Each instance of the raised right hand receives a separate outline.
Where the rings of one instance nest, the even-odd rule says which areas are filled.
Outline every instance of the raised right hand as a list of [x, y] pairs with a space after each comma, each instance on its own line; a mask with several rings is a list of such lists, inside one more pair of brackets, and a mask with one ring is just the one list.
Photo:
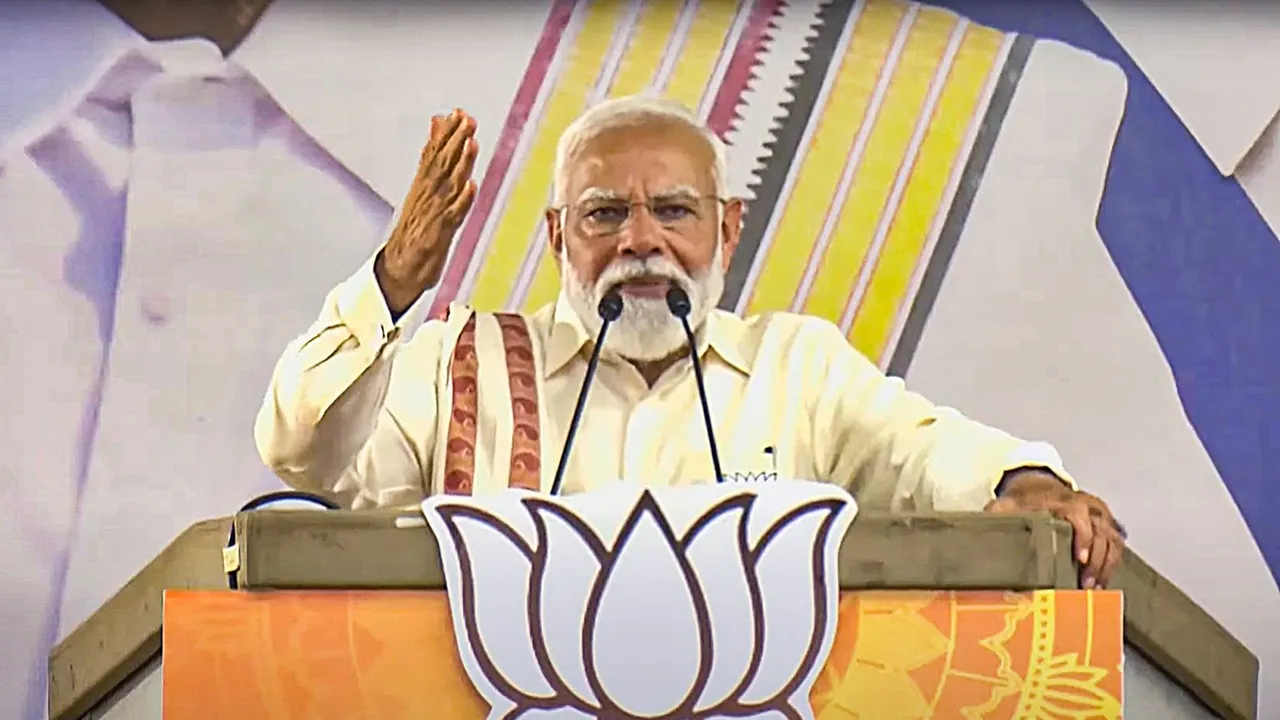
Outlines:
[[476, 122], [465, 112], [455, 109], [450, 115], [432, 117], [430, 138], [422, 153], [418, 169], [407, 195], [398, 220], [387, 243], [375, 261], [375, 274], [393, 317], [401, 315], [428, 289], [439, 281], [452, 239], [473, 202], [476, 194], [476, 184], [471, 177], [478, 150], [475, 134]]

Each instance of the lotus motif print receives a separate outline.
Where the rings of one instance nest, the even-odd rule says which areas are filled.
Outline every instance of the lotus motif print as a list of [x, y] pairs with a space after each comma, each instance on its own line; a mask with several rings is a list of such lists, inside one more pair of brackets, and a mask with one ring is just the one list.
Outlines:
[[459, 653], [469, 678], [491, 708], [489, 718], [608, 718], [612, 719], [813, 718], [808, 695], [833, 643], [837, 604], [836, 551], [857, 507], [841, 488], [818, 483], [785, 481], [756, 484], [742, 483], [650, 490], [626, 484], [565, 499], [517, 491], [476, 498], [444, 496], [426, 500], [422, 509], [438, 540]]

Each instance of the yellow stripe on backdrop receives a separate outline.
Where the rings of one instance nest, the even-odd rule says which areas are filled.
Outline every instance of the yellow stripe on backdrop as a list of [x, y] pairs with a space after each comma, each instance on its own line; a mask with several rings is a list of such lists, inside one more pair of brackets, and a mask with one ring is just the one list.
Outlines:
[[997, 72], [1005, 35], [995, 30], [969, 25], [934, 111], [900, 204], [895, 213], [875, 269], [859, 306], [846, 309], [854, 314], [849, 338], [856, 347], [868, 357], [881, 364], [887, 362], [891, 335], [899, 315], [910, 310], [909, 292], [918, 263], [928, 261], [924, 256], [929, 237], [945, 210], [942, 206], [952, 177], [960, 168], [970, 127], [975, 122], [979, 105], [992, 73]]
[[841, 61], [822, 105], [814, 108], [810, 123], [816, 123], [816, 128], [797, 167], [790, 172], [797, 174], [775, 212], [782, 213], [775, 226], [771, 224], [766, 253], [753, 288], [743, 288], [752, 295], [745, 308], [747, 314], [789, 309], [839, 189], [846, 162], [856, 162], [855, 143], [861, 127], [872, 110], [873, 97], [882, 81], [882, 70], [891, 58], [891, 49], [908, 9], [904, 3], [871, 0], [858, 15], [851, 17], [852, 33], [845, 32]]
[[741, 8], [741, 4], [725, 0], [712, 0], [698, 3], [684, 45], [663, 93], [666, 97], [675, 100], [696, 111], [706, 100], [709, 91], [717, 90], [711, 86], [722, 53], [733, 54], [734, 47], [725, 47], [740, 12], [750, 8]]
[[[841, 54], [835, 80], [814, 111], [817, 129], [792, 171], [799, 174], [775, 210], [780, 216], [765, 243], [759, 271], [742, 293], [750, 300], [740, 306], [747, 314], [792, 309], [840, 322], [856, 347], [874, 361], [887, 357], [894, 324], [910, 309], [911, 279], [949, 207], [948, 188], [967, 152], [971, 127], [986, 109], [982, 98], [991, 74], [998, 73], [1006, 36], [998, 31], [967, 24], [948, 11], [892, 0], [868, 0], [851, 34], [836, 51]], [[901, 184], [897, 203], [889, 203], [895, 187]], [[933, 86], [944, 81], [940, 92]]]
[[548, 99], [533, 142], [518, 169], [512, 169], [520, 174], [505, 205], [494, 209], [501, 214], [470, 292], [463, 288], [460, 297], [473, 306], [485, 310], [501, 309], [507, 301], [543, 215], [549, 195], [556, 143], [559, 135], [583, 110], [591, 97], [614, 44], [618, 24], [629, 17], [629, 3], [625, 0], [596, 0], [590, 4], [563, 69], [558, 74], [554, 89]]
[[[713, 78], [720, 52], [732, 29], [738, 9], [735, 3], [724, 0], [701, 0], [693, 10], [692, 20], [681, 23], [683, 4], [669, 0], [649, 0], [623, 61], [623, 67], [609, 93], [610, 97], [626, 96], [651, 89], [662, 89], [663, 96], [677, 100], [695, 110]], [[532, 312], [556, 299], [560, 283], [557, 267], [545, 248], [534, 248], [538, 265], [535, 277], [522, 297], [518, 292], [508, 300], [508, 305]], [[674, 48], [679, 52], [671, 64], [666, 53]], [[659, 77], [664, 66], [671, 67], [670, 77]]]
[[815, 260], [819, 265], [803, 306], [804, 312], [840, 322], [850, 294], [868, 258], [881, 216], [891, 192], [895, 178], [906, 157], [909, 145], [933, 81], [958, 20], [953, 14], [940, 10], [922, 9], [913, 22], [869, 137], [864, 156], [852, 181], [835, 229], [833, 240], [824, 256]]
[[650, 0], [643, 8], [620, 68], [608, 93], [609, 97], [633, 95], [650, 89], [661, 65], [668, 47], [676, 38], [676, 31], [681, 12], [682, 3], [678, 2]]

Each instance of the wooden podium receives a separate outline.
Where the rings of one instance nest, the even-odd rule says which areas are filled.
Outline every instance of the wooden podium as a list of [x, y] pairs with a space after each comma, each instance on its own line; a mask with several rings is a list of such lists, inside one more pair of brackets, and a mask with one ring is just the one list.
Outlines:
[[[50, 654], [49, 718], [171, 718], [175, 720], [238, 718], [485, 718], [488, 709], [469, 683], [456, 654], [436, 539], [414, 510], [339, 512], [287, 510], [259, 511], [235, 517], [238, 546], [228, 559], [244, 592], [227, 591], [223, 548], [232, 519], [206, 520], [185, 532]], [[1178, 590], [1130, 552], [1111, 592], [1077, 591], [1068, 526], [1044, 516], [862, 514], [854, 522], [839, 553], [841, 599], [835, 644], [811, 695], [816, 718], [1119, 718], [1255, 718], [1258, 668], [1255, 657]]]

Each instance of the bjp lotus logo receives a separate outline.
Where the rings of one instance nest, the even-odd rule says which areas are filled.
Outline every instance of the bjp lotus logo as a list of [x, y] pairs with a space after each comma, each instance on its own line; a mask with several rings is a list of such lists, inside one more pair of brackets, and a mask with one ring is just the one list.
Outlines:
[[491, 708], [489, 718], [813, 718], [808, 695], [833, 643], [837, 608], [836, 551], [856, 510], [851, 497], [838, 487], [813, 483], [782, 482], [649, 490], [627, 485], [569, 498], [551, 498], [517, 491], [481, 498], [439, 497], [424, 502], [423, 510], [439, 541], [458, 647], [468, 676]]

